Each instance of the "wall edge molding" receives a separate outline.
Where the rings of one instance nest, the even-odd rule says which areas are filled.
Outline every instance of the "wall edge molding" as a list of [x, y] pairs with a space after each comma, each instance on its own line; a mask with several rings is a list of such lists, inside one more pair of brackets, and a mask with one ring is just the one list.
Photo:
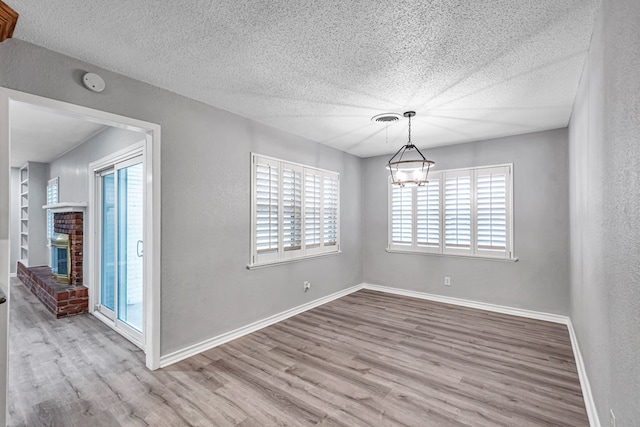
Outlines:
[[568, 325], [570, 319], [566, 316], [550, 313], [529, 310], [499, 305], [433, 294], [408, 290], [392, 287], [364, 283], [364, 289], [389, 293], [410, 297], [472, 308], [533, 319], [546, 321]]
[[200, 353], [246, 335], [294, 316], [327, 303], [363, 289], [363, 284], [359, 284], [334, 293], [309, 302], [244, 326], [189, 346], [160, 357], [160, 368], [163, 368]]
[[589, 421], [590, 427], [601, 427], [600, 421], [598, 416], [596, 407], [587, 374], [585, 365], [579, 346], [576, 333], [570, 318], [567, 325], [575, 358], [575, 359], [582, 392]]

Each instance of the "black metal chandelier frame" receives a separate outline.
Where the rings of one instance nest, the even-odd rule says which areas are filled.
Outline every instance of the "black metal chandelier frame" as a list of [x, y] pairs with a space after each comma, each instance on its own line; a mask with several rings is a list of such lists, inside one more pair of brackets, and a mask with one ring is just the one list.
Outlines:
[[[417, 114], [413, 111], [406, 111], [403, 116], [409, 118], [408, 133], [408, 142], [395, 153], [388, 162], [387, 167], [391, 174], [392, 184], [404, 187], [406, 184], [421, 186], [428, 184], [428, 174], [429, 170], [436, 162], [427, 159], [415, 145], [411, 142], [411, 118]], [[419, 170], [421, 176], [417, 177], [413, 173], [411, 177], [407, 176], [401, 177], [400, 171], [401, 169], [414, 171]], [[403, 160], [405, 154], [414, 150], [421, 158], [410, 160]]]

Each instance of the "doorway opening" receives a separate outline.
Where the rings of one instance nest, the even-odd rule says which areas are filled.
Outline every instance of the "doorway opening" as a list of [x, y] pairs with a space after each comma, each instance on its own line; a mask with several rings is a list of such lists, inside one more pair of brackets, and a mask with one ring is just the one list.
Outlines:
[[[60, 179], [55, 189], [60, 198], [54, 205], [54, 212], [66, 214], [73, 213], [84, 219], [82, 227], [83, 263], [77, 272], [77, 262], [70, 262], [67, 273], [70, 281], [84, 278], [84, 284], [89, 288], [88, 311], [104, 321], [111, 322], [112, 327], [143, 350], [147, 369], [159, 368], [160, 345], [160, 126], [155, 124], [20, 92], [0, 87], [0, 186], [3, 194], [0, 198], [0, 266], [13, 265], [10, 259], [15, 250], [11, 245], [17, 242], [19, 257], [26, 267], [53, 267], [53, 237], [48, 235], [48, 222], [54, 223], [53, 217], [31, 222], [43, 211], [42, 206], [49, 205], [47, 181], [52, 170], [39, 164], [48, 164], [46, 159], [35, 159], [32, 171], [34, 179], [29, 183], [44, 182], [44, 201], [28, 200], [28, 194], [18, 193], [18, 220], [25, 222], [14, 229], [10, 225], [17, 215], [11, 214], [14, 195], [11, 191], [12, 144], [16, 142], [15, 134], [20, 124], [18, 110], [25, 107], [44, 116], [49, 115], [86, 124], [87, 129], [94, 127], [100, 128], [91, 138], [111, 132], [137, 134], [137, 143], [127, 143], [126, 149], [96, 145], [88, 162], [80, 146], [69, 147], [51, 155], [50, 161], [80, 153], [72, 172], [80, 176], [78, 180]], [[114, 209], [110, 211], [96, 200], [94, 182], [97, 173], [109, 175], [109, 169], [113, 178], [113, 201]], [[0, 342], [8, 343], [9, 311], [8, 307], [0, 313]], [[113, 231], [111, 258], [97, 259], [95, 254], [110, 243], [97, 233]], [[111, 228], [105, 231], [97, 221], [99, 212], [113, 214], [114, 221]], [[9, 270], [0, 267], [0, 288], [9, 294]], [[84, 191], [89, 194], [80, 200], [70, 195], [72, 187], [74, 191]], [[97, 273], [112, 281], [111, 289], [105, 282], [94, 282]], [[69, 242], [68, 260], [74, 260], [74, 241]], [[42, 142], [41, 152], [51, 149], [52, 141]], [[91, 169], [106, 159], [110, 159], [111, 164], [100, 165], [100, 171]], [[0, 371], [0, 385], [6, 384], [6, 376]], [[21, 209], [34, 215], [20, 217]], [[43, 177], [36, 176], [39, 170], [43, 171]], [[127, 158], [122, 158], [123, 150], [127, 152]]]

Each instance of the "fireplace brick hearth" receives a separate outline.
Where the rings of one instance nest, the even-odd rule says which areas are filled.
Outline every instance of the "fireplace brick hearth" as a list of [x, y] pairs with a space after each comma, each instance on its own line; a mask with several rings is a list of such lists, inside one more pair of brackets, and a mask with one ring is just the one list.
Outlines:
[[50, 267], [44, 266], [27, 267], [19, 261], [17, 274], [19, 278], [57, 318], [67, 317], [79, 314], [88, 313], [89, 299], [87, 287], [83, 286], [83, 212], [54, 212], [54, 232], [69, 235], [70, 258], [69, 262], [70, 274], [69, 284], [60, 284], [55, 281]]
[[88, 289], [84, 286], [65, 285], [56, 283], [51, 274], [51, 269], [47, 266], [32, 267], [28, 268], [24, 266], [20, 261], [18, 265], [17, 273], [18, 277], [46, 307], [48, 310], [58, 318], [71, 316], [88, 312], [88, 306], [89, 302], [88, 293]]

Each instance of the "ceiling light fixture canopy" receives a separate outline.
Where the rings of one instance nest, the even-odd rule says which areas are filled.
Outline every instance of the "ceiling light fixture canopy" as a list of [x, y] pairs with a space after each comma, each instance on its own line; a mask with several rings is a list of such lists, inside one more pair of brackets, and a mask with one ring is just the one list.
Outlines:
[[407, 144], [400, 148], [388, 162], [387, 169], [390, 171], [392, 184], [402, 187], [425, 186], [428, 182], [428, 174], [430, 167], [436, 163], [427, 159], [411, 141], [411, 118], [417, 114], [413, 111], [406, 111], [403, 115], [409, 119], [408, 132], [408, 140]]

